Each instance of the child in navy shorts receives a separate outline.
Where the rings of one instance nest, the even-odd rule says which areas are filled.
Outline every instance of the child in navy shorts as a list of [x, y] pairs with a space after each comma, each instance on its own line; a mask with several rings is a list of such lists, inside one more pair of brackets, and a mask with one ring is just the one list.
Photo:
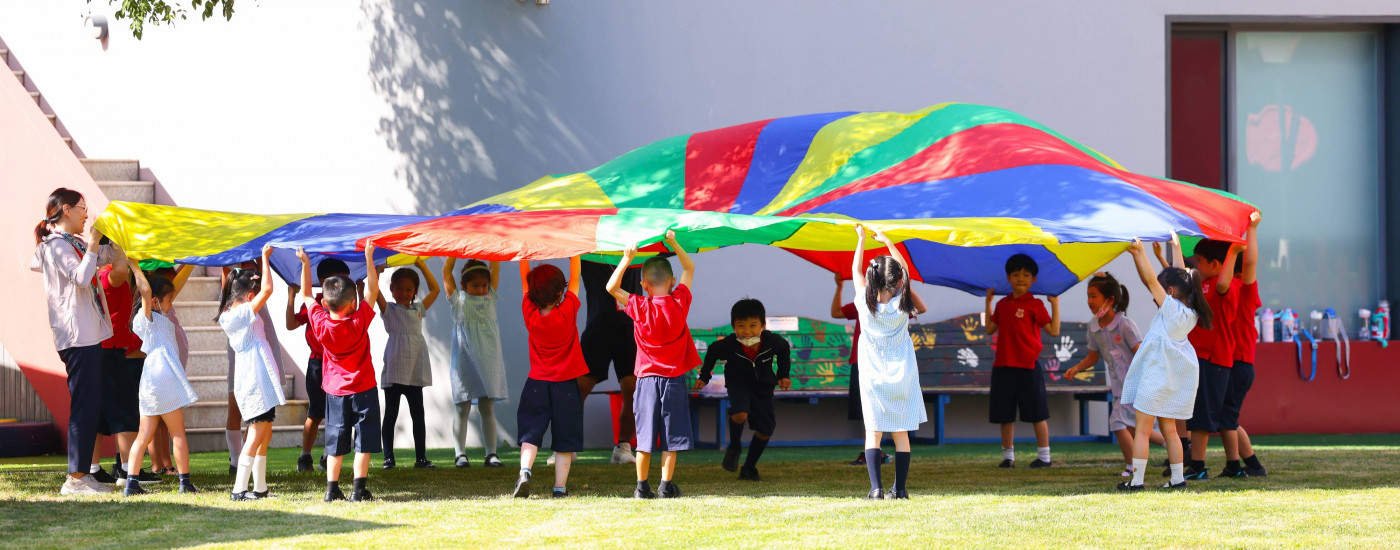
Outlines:
[[1037, 445], [1037, 459], [1030, 464], [1031, 469], [1051, 466], [1048, 426], [1049, 415], [1043, 370], [1037, 359], [1043, 348], [1040, 333], [1042, 329], [1053, 337], [1059, 336], [1060, 316], [1057, 296], [1046, 296], [1052, 310], [1048, 314], [1043, 303], [1029, 292], [1038, 275], [1038, 264], [1027, 254], [1015, 254], [1008, 259], [1005, 268], [1012, 292], [993, 307], [994, 289], [988, 288], [986, 294], [986, 333], [995, 334], [1001, 330], [997, 343], [990, 385], [990, 423], [1000, 424], [1003, 458], [999, 468], [1014, 468], [1014, 423], [1019, 408], [1021, 421], [1033, 424]]
[[[1241, 284], [1238, 315], [1232, 333], [1234, 340], [1233, 366], [1230, 370], [1230, 382], [1225, 394], [1221, 422], [1221, 434], [1227, 454], [1227, 466], [1218, 477], [1267, 477], [1267, 471], [1258, 460], [1246, 431], [1238, 422], [1244, 400], [1255, 378], [1254, 360], [1259, 334], [1258, 329], [1252, 321], [1262, 304], [1258, 290], [1257, 275], [1258, 249], [1257, 227], [1262, 216], [1256, 211], [1251, 217], [1251, 223], [1247, 232], [1246, 247], [1239, 259], [1236, 272]], [[1237, 440], [1233, 445], [1228, 439], [1232, 430]], [[1241, 468], [1240, 459], [1245, 463]]]
[[[739, 480], [761, 481], [756, 465], [775, 429], [774, 388], [790, 389], [791, 346], [783, 337], [766, 330], [766, 312], [761, 300], [746, 298], [735, 303], [731, 310], [731, 326], [735, 332], [708, 347], [695, 388], [697, 392], [710, 382], [712, 371], [719, 360], [725, 363], [725, 385], [730, 403], [729, 430], [730, 440], [721, 467], [730, 472], [739, 471]], [[739, 468], [738, 459], [742, 450], [742, 435], [746, 421], [754, 432], [743, 468]]]
[[[365, 255], [368, 267], [364, 299], [356, 303], [357, 291], [355, 283], [347, 277], [335, 276], [321, 282], [324, 297], [318, 301], [311, 296], [310, 261], [304, 250], [298, 249], [297, 254], [302, 263], [302, 298], [309, 310], [310, 328], [323, 349], [323, 371], [322, 386], [326, 393], [325, 453], [330, 456], [326, 469], [328, 484], [324, 501], [348, 500], [354, 502], [374, 500], [367, 488], [367, 477], [372, 453], [381, 452], [380, 409], [376, 379], [371, 357], [368, 330], [374, 314], [371, 304], [379, 298], [378, 274], [373, 267], [375, 246], [366, 244]], [[353, 465], [354, 487], [351, 495], [347, 500], [338, 483], [344, 456], [351, 451], [352, 443], [356, 454]]]
[[1234, 277], [1234, 267], [1240, 247], [1224, 241], [1202, 240], [1195, 247], [1196, 266], [1202, 278], [1203, 293], [1211, 311], [1212, 321], [1210, 326], [1197, 325], [1188, 335], [1198, 357], [1199, 380], [1192, 417], [1185, 422], [1190, 431], [1189, 460], [1184, 476], [1186, 480], [1209, 480], [1204, 459], [1210, 432], [1221, 432], [1227, 455], [1239, 456], [1235, 445], [1234, 428], [1222, 425], [1222, 414], [1231, 377], [1231, 368], [1234, 362], [1234, 337], [1235, 324], [1243, 321], [1237, 318], [1241, 289], [1240, 281]]
[[677, 242], [673, 231], [668, 231], [665, 239], [684, 269], [678, 283], [667, 259], [658, 257], [647, 259], [642, 268], [644, 296], [631, 294], [621, 288], [623, 276], [636, 253], [636, 246], [627, 250], [608, 284], [608, 290], [620, 304], [625, 304], [625, 313], [634, 320], [634, 332], [638, 350], [635, 372], [637, 379], [634, 401], [637, 441], [636, 464], [638, 481], [633, 497], [643, 499], [656, 498], [648, 480], [652, 453], [659, 449], [662, 453], [662, 480], [658, 487], [660, 498], [677, 498], [682, 494], [673, 481], [677, 460], [677, 452], [691, 449], [693, 445], [687, 389], [682, 378], [701, 362], [686, 321], [692, 301], [691, 286], [695, 265]]
[[[305, 338], [310, 352], [305, 375], [305, 387], [308, 397], [308, 412], [303, 428], [302, 451], [297, 464], [297, 472], [305, 472], [313, 469], [311, 451], [326, 413], [326, 393], [322, 388], [323, 366], [323, 349], [309, 325], [305, 331]], [[290, 295], [287, 306], [287, 329], [290, 331], [309, 324], [310, 319], [307, 306], [303, 304], [298, 312], [294, 310], [297, 300], [301, 293], [301, 287], [294, 285], [288, 287]], [[316, 273], [318, 281], [324, 281], [334, 276], [350, 277], [349, 266], [339, 259], [325, 258], [316, 264]], [[321, 470], [325, 469], [326, 457], [323, 449], [317, 468]], [[314, 298], [318, 301], [324, 297], [318, 293]]]
[[583, 405], [578, 379], [589, 372], [581, 351], [577, 326], [577, 315], [581, 305], [576, 293], [579, 286], [580, 258], [574, 256], [570, 263], [570, 275], [567, 281], [559, 268], [545, 263], [531, 270], [528, 262], [520, 262], [523, 289], [522, 312], [528, 334], [530, 370], [524, 385], [517, 410], [518, 440], [521, 447], [520, 470], [513, 496], [526, 499], [530, 494], [531, 470], [546, 431], [552, 427], [552, 447], [555, 454], [555, 479], [553, 494], [555, 498], [568, 497], [567, 480], [571, 464], [583, 445]]

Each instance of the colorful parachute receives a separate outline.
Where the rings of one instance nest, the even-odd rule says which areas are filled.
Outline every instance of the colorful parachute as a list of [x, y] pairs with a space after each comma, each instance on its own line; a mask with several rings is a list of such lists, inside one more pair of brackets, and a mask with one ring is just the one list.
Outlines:
[[[1134, 238], [1163, 242], [1173, 235], [1241, 241], [1254, 207], [1232, 195], [1179, 182], [1131, 173], [1101, 154], [1011, 111], [972, 104], [942, 104], [913, 113], [847, 112], [777, 118], [657, 141], [583, 173], [546, 177], [524, 187], [437, 217], [332, 215], [259, 218], [229, 230], [226, 253], [205, 235], [201, 247], [147, 246], [138, 239], [122, 241], [130, 250], [204, 264], [244, 259], [265, 241], [289, 246], [307, 243], [304, 232], [329, 234], [307, 250], [342, 254], [372, 241], [376, 246], [410, 255], [471, 257], [502, 260], [553, 258], [582, 254], [613, 254], [640, 242], [653, 252], [666, 229], [677, 229], [681, 245], [692, 251], [742, 244], [764, 244], [784, 248], [828, 269], [844, 272], [850, 264], [856, 221], [885, 230], [909, 257], [919, 280], [978, 293], [991, 286], [1009, 292], [1002, 265], [1013, 253], [1029, 253], [1041, 266], [1034, 293], [1059, 294], [1121, 253]], [[868, 242], [867, 256], [884, 253], [877, 243]], [[180, 231], [181, 226], [167, 224], [161, 231]]]

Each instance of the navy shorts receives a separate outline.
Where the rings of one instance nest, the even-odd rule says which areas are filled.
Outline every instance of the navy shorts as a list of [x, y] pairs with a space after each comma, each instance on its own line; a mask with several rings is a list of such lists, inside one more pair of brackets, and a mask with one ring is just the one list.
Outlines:
[[586, 327], [581, 337], [580, 346], [585, 362], [589, 369], [588, 377], [600, 382], [609, 379], [608, 368], [610, 364], [619, 381], [634, 374], [637, 349], [635, 338], [631, 330], [623, 330], [613, 326], [602, 325], [594, 327]]
[[322, 380], [323, 360], [313, 358], [308, 360], [305, 380], [305, 384], [308, 397], [308, 410], [307, 417], [315, 419], [323, 419], [326, 415], [326, 394], [322, 386]]
[[126, 350], [105, 348], [102, 351], [102, 385], [98, 426], [98, 433], [105, 435], [139, 431], [140, 422], [139, 405], [140, 380], [145, 358], [125, 358]]
[[990, 380], [990, 392], [989, 421], [995, 424], [1007, 424], [1015, 422], [1018, 410], [1021, 422], [1033, 423], [1048, 420], [1050, 416], [1048, 408], [1044, 372], [1038, 360], [1033, 369], [993, 366]]
[[378, 387], [357, 393], [343, 396], [327, 395], [326, 400], [325, 454], [333, 456], [343, 456], [350, 453], [353, 440], [353, 450], [358, 453], [377, 453], [382, 451], [380, 426], [381, 422]]
[[551, 449], [555, 452], [581, 452], [584, 446], [583, 429], [583, 403], [577, 379], [551, 382], [526, 377], [517, 409], [518, 443], [528, 443], [542, 448], [545, 432], [552, 428]]
[[776, 421], [774, 409], [774, 388], [752, 387], [737, 385], [728, 387], [729, 414], [744, 413], [748, 415], [747, 423], [753, 431], [767, 435], [772, 435], [776, 426]]
[[1226, 430], [1234, 430], [1239, 428], [1239, 418], [1244, 400], [1253, 383], [1255, 376], [1254, 364], [1240, 361], [1235, 361], [1230, 371], [1230, 379], [1225, 394], [1219, 418], [1219, 429]]
[[1230, 384], [1231, 368], [1214, 364], [1204, 359], [1198, 359], [1199, 377], [1192, 418], [1187, 421], [1187, 429], [1191, 431], [1216, 432], [1220, 429], [1225, 397]]
[[682, 376], [674, 377], [647, 376], [638, 379], [634, 395], [634, 410], [637, 441], [637, 450], [641, 452], [672, 451], [685, 451], [693, 448], [693, 436], [689, 410], [689, 395]]

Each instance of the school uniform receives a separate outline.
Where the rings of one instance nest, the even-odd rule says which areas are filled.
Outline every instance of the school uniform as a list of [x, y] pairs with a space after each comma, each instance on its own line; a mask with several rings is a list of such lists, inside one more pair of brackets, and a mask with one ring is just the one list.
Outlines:
[[1241, 284], [1238, 279], [1232, 279], [1229, 290], [1223, 295], [1216, 288], [1217, 276], [1202, 282], [1205, 300], [1212, 313], [1211, 329], [1197, 325], [1188, 335], [1198, 359], [1199, 380], [1193, 412], [1187, 423], [1187, 429], [1193, 431], [1218, 432], [1221, 428], [1225, 399], [1230, 384], [1231, 368], [1234, 363], [1234, 341], [1232, 333], [1239, 308]]
[[1229, 383], [1225, 391], [1221, 409], [1219, 427], [1226, 430], [1239, 429], [1239, 418], [1244, 400], [1251, 387], [1255, 377], [1254, 361], [1259, 333], [1253, 321], [1257, 311], [1262, 306], [1257, 281], [1240, 287], [1239, 309], [1232, 323], [1233, 357]]
[[1197, 353], [1187, 336], [1197, 322], [1197, 314], [1175, 298], [1167, 295], [1156, 313], [1131, 363], [1123, 384], [1121, 401], [1148, 415], [1166, 419], [1186, 419], [1191, 417], [1197, 393], [1198, 380]]
[[563, 300], [545, 313], [525, 296], [522, 300], [522, 311], [527, 330], [530, 358], [530, 371], [522, 391], [517, 412], [518, 442], [542, 447], [545, 431], [553, 427], [551, 447], [554, 452], [577, 452], [583, 450], [583, 402], [577, 380], [589, 371], [581, 351], [576, 319], [581, 303], [573, 292], [565, 291]]
[[1014, 423], [1019, 409], [1020, 421], [1034, 423], [1049, 419], [1044, 372], [1038, 358], [1043, 348], [1040, 332], [1052, 319], [1043, 302], [1030, 292], [1018, 297], [1008, 296], [997, 302], [991, 319], [998, 325], [995, 354], [990, 383], [989, 422], [996, 424]]
[[686, 320], [693, 300], [690, 288], [681, 283], [668, 296], [631, 295], [623, 311], [633, 320], [635, 338], [638, 350], [634, 374], [638, 378], [633, 401], [638, 448], [639, 452], [682, 451], [693, 449], [693, 436], [689, 412], [689, 394], [683, 379], [684, 375], [701, 363]]
[[1123, 313], [1119, 311], [1108, 325], [1102, 327], [1097, 320], [1090, 320], [1087, 337], [1089, 351], [1098, 352], [1106, 368], [1113, 402], [1109, 420], [1109, 428], [1111, 432], [1127, 429], [1132, 430], [1135, 426], [1135, 410], [1131, 405], [1122, 402], [1123, 384], [1134, 356], [1133, 348], [1141, 344], [1141, 337], [1137, 325]]
[[110, 281], [111, 265], [98, 270], [97, 278], [100, 282], [108, 308], [113, 335], [102, 342], [103, 371], [102, 384], [101, 411], [98, 423], [98, 432], [107, 435], [139, 431], [140, 415], [138, 398], [144, 358], [127, 358], [128, 353], [141, 347], [142, 341], [132, 333], [130, 326], [133, 308], [132, 285], [128, 282], [119, 286]]
[[344, 456], [353, 450], [358, 453], [376, 453], [382, 451], [380, 431], [380, 406], [370, 348], [368, 329], [375, 315], [370, 304], [362, 299], [354, 311], [341, 319], [332, 319], [330, 314], [319, 302], [309, 312], [310, 326], [323, 348], [323, 370], [322, 387], [326, 393], [326, 415], [325, 444], [326, 454], [332, 456]]
[[707, 349], [699, 376], [700, 380], [708, 383], [712, 377], [712, 371], [717, 363], [723, 361], [725, 365], [725, 386], [728, 393], [730, 414], [747, 413], [749, 426], [756, 432], [766, 435], [772, 435], [776, 426], [774, 407], [774, 390], [779, 380], [789, 378], [790, 374], [791, 354], [790, 344], [782, 337], [764, 329], [761, 334], [758, 346], [753, 349], [745, 348], [734, 333], [716, 342]]
[[264, 334], [267, 322], [254, 310], [252, 302], [245, 302], [226, 311], [219, 318], [219, 323], [228, 336], [229, 345], [235, 352], [236, 375], [233, 390], [235, 401], [245, 425], [257, 422], [272, 422], [275, 418], [275, 407], [287, 403], [282, 387], [281, 374], [276, 362], [274, 353]]
[[[304, 338], [310, 351], [305, 376], [305, 387], [308, 397], [308, 418], [319, 420], [324, 419], [326, 412], [326, 394], [322, 386], [324, 364], [323, 359], [323, 348], [309, 324], [311, 319], [304, 303], [295, 315], [295, 319], [304, 326]], [[317, 304], [322, 300], [323, 295], [319, 292], [315, 297]]]

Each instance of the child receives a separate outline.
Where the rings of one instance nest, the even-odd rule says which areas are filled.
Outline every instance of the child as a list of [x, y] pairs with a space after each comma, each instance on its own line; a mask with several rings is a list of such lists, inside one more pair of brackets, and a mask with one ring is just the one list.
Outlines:
[[494, 403], [508, 397], [501, 341], [497, 319], [497, 290], [499, 283], [499, 262], [493, 261], [489, 265], [479, 260], [468, 260], [460, 273], [460, 291], [454, 280], [456, 258], [448, 257], [442, 274], [454, 320], [452, 346], [453, 351], [450, 374], [453, 401], [456, 408], [453, 424], [454, 443], [456, 452], [455, 467], [462, 468], [471, 466], [465, 450], [471, 403], [476, 402], [480, 417], [485, 456], [483, 462], [486, 467], [504, 467], [496, 454], [498, 442]]
[[[101, 408], [98, 425], [100, 434], [115, 436], [118, 450], [111, 477], [99, 468], [92, 472], [98, 481], [126, 485], [129, 466], [122, 461], [130, 454], [130, 446], [137, 436], [140, 424], [139, 400], [138, 396], [144, 355], [141, 351], [141, 341], [132, 333], [130, 326], [133, 315], [133, 291], [127, 262], [119, 260], [113, 264], [102, 268], [97, 273], [108, 310], [112, 331], [112, 336], [102, 342], [103, 358]], [[160, 483], [161, 477], [143, 470], [138, 463], [134, 467], [140, 483]], [[94, 450], [92, 465], [99, 465], [100, 440]]]
[[[280, 375], [271, 346], [264, 335], [265, 322], [258, 312], [264, 307], [272, 292], [272, 268], [269, 259], [273, 249], [269, 244], [262, 249], [262, 275], [257, 275], [251, 270], [243, 270], [229, 277], [222, 293], [218, 321], [228, 336], [229, 345], [235, 352], [235, 376], [233, 392], [238, 406], [238, 411], [248, 428], [249, 433], [239, 458], [231, 499], [235, 501], [256, 500], [269, 497], [266, 476], [267, 451], [272, 435], [272, 422], [275, 418], [275, 408], [286, 403]], [[253, 476], [253, 491], [248, 491], [249, 473]]]
[[526, 498], [530, 495], [531, 470], [546, 430], [553, 426], [552, 448], [556, 455], [553, 498], [568, 497], [567, 480], [570, 466], [577, 452], [583, 449], [583, 408], [577, 379], [588, 372], [580, 348], [577, 325], [577, 314], [581, 306], [576, 294], [580, 275], [580, 258], [575, 257], [570, 260], [570, 273], [567, 283], [564, 275], [555, 265], [543, 264], [532, 270], [526, 260], [520, 263], [523, 293], [522, 311], [528, 335], [530, 359], [530, 371], [522, 391], [517, 411], [518, 439], [521, 447], [520, 470], [513, 497]]
[[[695, 390], [698, 391], [710, 382], [712, 371], [718, 361], [725, 362], [725, 383], [729, 400], [729, 427], [730, 441], [722, 463], [724, 469], [731, 472], [739, 471], [739, 480], [761, 481], [756, 465], [767, 445], [776, 425], [774, 410], [774, 386], [786, 390], [791, 388], [790, 372], [791, 354], [790, 345], [784, 338], [766, 330], [766, 310], [759, 300], [746, 298], [735, 303], [731, 310], [731, 324], [734, 332], [708, 348]], [[742, 471], [737, 465], [742, 448], [742, 435], [746, 420], [754, 432]]]
[[[303, 427], [302, 450], [297, 463], [297, 472], [307, 472], [313, 469], [311, 454], [320, 426], [326, 415], [326, 392], [322, 389], [323, 373], [323, 349], [309, 325], [305, 331], [305, 337], [310, 353], [306, 368], [305, 387], [308, 397], [308, 413]], [[294, 310], [301, 288], [297, 284], [288, 287], [289, 293], [286, 315], [287, 319], [287, 330], [292, 331], [309, 324], [309, 315], [307, 307], [303, 304], [299, 310]], [[316, 264], [316, 273], [318, 281], [324, 281], [337, 276], [349, 278], [350, 270], [346, 263], [336, 258], [325, 258]], [[315, 468], [321, 470], [325, 469], [326, 459], [324, 449]], [[314, 297], [318, 301], [323, 297], [319, 293]]]
[[694, 271], [694, 263], [676, 241], [674, 231], [668, 231], [665, 240], [681, 264], [683, 271], [678, 284], [668, 260], [660, 257], [649, 258], [642, 266], [642, 286], [647, 296], [635, 295], [622, 289], [622, 280], [636, 252], [636, 247], [628, 248], [608, 282], [607, 289], [634, 322], [634, 333], [638, 348], [637, 361], [634, 373], [638, 378], [634, 398], [637, 445], [636, 459], [637, 483], [633, 497], [643, 499], [657, 498], [648, 481], [652, 453], [659, 448], [662, 453], [662, 479], [658, 491], [661, 498], [679, 498], [681, 493], [674, 480], [678, 452], [692, 449], [693, 439], [689, 417], [689, 397], [682, 377], [701, 362], [686, 321], [692, 301], [691, 287]]
[[1043, 348], [1040, 333], [1042, 329], [1053, 338], [1059, 336], [1060, 316], [1057, 296], [1046, 296], [1052, 310], [1047, 314], [1043, 303], [1029, 292], [1038, 277], [1038, 264], [1027, 254], [1015, 254], [1008, 259], [1004, 267], [1013, 292], [993, 307], [994, 289], [987, 289], [985, 303], [986, 333], [991, 335], [1006, 327], [997, 341], [990, 385], [989, 421], [1000, 425], [1003, 459], [999, 468], [1015, 468], [1014, 425], [1018, 409], [1021, 421], [1033, 424], [1037, 446], [1037, 459], [1030, 464], [1030, 469], [1051, 467], [1048, 425], [1049, 412], [1046, 395], [1044, 373], [1038, 357]]
[[[865, 455], [871, 487], [867, 499], [909, 499], [906, 483], [911, 457], [909, 433], [927, 420], [913, 342], [908, 330], [909, 319], [915, 308], [910, 290], [912, 272], [902, 254], [882, 231], [875, 230], [875, 240], [886, 245], [891, 255], [878, 257], [866, 262], [862, 261], [865, 248], [865, 228], [856, 225], [858, 238], [852, 265], [853, 286], [857, 297], [856, 305], [862, 327], [859, 351], [861, 401], [866, 434]], [[881, 477], [880, 445], [884, 433], [891, 433], [895, 446], [896, 477], [889, 493], [884, 493]]]
[[[374, 500], [366, 487], [371, 453], [380, 452], [380, 408], [371, 356], [368, 328], [375, 315], [370, 305], [378, 300], [378, 271], [371, 267], [367, 272], [364, 298], [357, 303], [356, 285], [347, 277], [333, 277], [322, 281], [323, 297], [319, 302], [311, 296], [310, 261], [304, 250], [299, 247], [297, 254], [302, 264], [302, 299], [309, 309], [310, 327], [323, 349], [323, 388], [327, 394], [326, 411], [325, 450], [330, 457], [326, 469], [328, 484], [324, 502], [347, 500], [338, 483], [344, 455], [349, 453], [353, 442], [356, 453], [353, 465], [354, 487], [348, 501], [359, 502]], [[365, 249], [366, 266], [374, 266], [374, 246], [367, 243]]]
[[[230, 462], [229, 475], [236, 475], [239, 457], [244, 446], [243, 431], [244, 418], [240, 412], [234, 389], [237, 367], [236, 350], [228, 345], [226, 352], [229, 366], [226, 378], [227, 382], [227, 397], [228, 409], [225, 433]], [[226, 287], [233, 277], [246, 273], [254, 279], [258, 278], [263, 269], [258, 261], [244, 261], [235, 266], [223, 267], [221, 276], [220, 287]], [[270, 312], [266, 307], [256, 311], [261, 320], [262, 338], [266, 340], [270, 349], [281, 350], [277, 335]], [[275, 350], [272, 355], [280, 386], [282, 367], [279, 353]]]
[[[171, 459], [172, 451], [170, 443], [172, 438], [167, 425], [158, 419], [158, 425], [148, 449], [152, 457], [153, 471], [160, 475], [177, 475], [178, 471]], [[171, 308], [163, 310], [162, 314], [171, 322], [175, 330], [175, 339], [180, 365], [188, 365], [189, 349], [187, 337], [173, 304]], [[151, 270], [151, 274], [169, 281], [173, 284], [173, 293], [178, 296], [191, 273], [193, 265], [182, 265], [177, 271], [174, 267], [161, 267]]]
[[[186, 378], [177, 340], [177, 328], [164, 313], [170, 311], [178, 291], [170, 280], [158, 276], [148, 282], [137, 261], [129, 260], [142, 300], [142, 309], [132, 320], [132, 331], [142, 339], [142, 350], [146, 355], [140, 383], [139, 402], [142, 419], [136, 440], [130, 447], [128, 464], [141, 464], [147, 445], [151, 443], [161, 422], [168, 426], [174, 441], [174, 451], [181, 493], [198, 493], [190, 479], [189, 452], [184, 426], [183, 409], [199, 400], [197, 394]], [[137, 476], [128, 476], [124, 497], [144, 493]]]
[[[1204, 460], [1210, 433], [1220, 431], [1227, 456], [1239, 457], [1234, 433], [1236, 426], [1225, 426], [1223, 417], [1226, 394], [1229, 388], [1234, 356], [1234, 334], [1241, 293], [1241, 282], [1233, 277], [1239, 248], [1223, 241], [1201, 240], [1195, 247], [1196, 266], [1202, 278], [1203, 292], [1212, 314], [1212, 327], [1199, 325], [1191, 331], [1190, 339], [1199, 360], [1199, 382], [1193, 414], [1186, 423], [1191, 439], [1190, 450], [1191, 462], [1185, 474], [1187, 480], [1209, 480]], [[1229, 477], [1240, 477], [1243, 473], [1235, 462], [1234, 468], [1227, 468], [1223, 474]]]
[[1133, 358], [1123, 385], [1122, 403], [1135, 407], [1136, 436], [1134, 442], [1133, 479], [1117, 484], [1121, 491], [1142, 491], [1153, 423], [1159, 417], [1168, 456], [1170, 480], [1163, 488], [1178, 489], [1186, 487], [1183, 471], [1183, 448], [1177, 436], [1175, 420], [1191, 417], [1198, 385], [1196, 353], [1187, 335], [1197, 326], [1210, 328], [1212, 314], [1203, 295], [1198, 272], [1182, 268], [1180, 250], [1174, 235], [1176, 265], [1166, 268], [1155, 278], [1140, 241], [1135, 241], [1130, 250], [1143, 284], [1148, 287], [1159, 309]]
[[[635, 367], [637, 350], [633, 323], [606, 288], [615, 266], [599, 262], [583, 261], [581, 283], [585, 291], [586, 315], [585, 327], [581, 336], [581, 344], [585, 360], [591, 372], [580, 380], [580, 391], [586, 401], [595, 386], [609, 379], [609, 367], [617, 379], [622, 400], [617, 416], [617, 437], [610, 460], [611, 464], [636, 464], [631, 442], [635, 430], [634, 405], [633, 399], [636, 385]], [[623, 277], [622, 288], [630, 293], [641, 294], [641, 268], [629, 268]]]
[[423, 335], [423, 317], [426, 311], [435, 301], [439, 293], [438, 283], [421, 258], [415, 262], [415, 267], [425, 275], [428, 293], [421, 303], [414, 303], [420, 287], [418, 274], [411, 268], [397, 268], [391, 277], [390, 289], [394, 302], [390, 303], [379, 293], [377, 303], [382, 314], [388, 339], [385, 351], [381, 385], [385, 394], [386, 404], [381, 432], [385, 457], [383, 463], [384, 470], [396, 467], [393, 444], [400, 397], [406, 397], [411, 415], [416, 457], [414, 468], [434, 468], [433, 464], [426, 458], [426, 428], [423, 403], [423, 388], [432, 384], [426, 340]]
[[[836, 287], [831, 306], [831, 316], [835, 319], [855, 320], [848, 360], [850, 367], [848, 382], [847, 420], [862, 420], [863, 416], [859, 386], [859, 373], [858, 358], [859, 338], [861, 331], [858, 312], [854, 302], [842, 304], [842, 293], [845, 277], [841, 272], [835, 272]], [[919, 295], [911, 286], [909, 290], [915, 308], [911, 318], [926, 312], [927, 308]], [[863, 466], [867, 464], [863, 450], [848, 465]], [[890, 457], [881, 450], [880, 457], [883, 462], [888, 463]]]
[[[1122, 403], [1123, 380], [1141, 342], [1140, 332], [1135, 322], [1126, 316], [1129, 300], [1128, 292], [1110, 273], [1100, 272], [1090, 279], [1086, 292], [1088, 306], [1095, 319], [1089, 323], [1087, 337], [1089, 344], [1087, 357], [1064, 373], [1065, 379], [1073, 379], [1081, 372], [1090, 369], [1103, 359], [1112, 394], [1115, 398], [1109, 420], [1109, 429], [1116, 437], [1125, 461], [1122, 477], [1131, 477], [1133, 472], [1132, 461], [1136, 411], [1129, 405]], [[1153, 437], [1155, 442], [1157, 434], [1154, 430]]]
[[[1258, 290], [1257, 277], [1258, 249], [1257, 227], [1262, 216], [1256, 211], [1251, 217], [1245, 249], [1237, 267], [1237, 272], [1241, 285], [1239, 308], [1232, 333], [1235, 345], [1233, 366], [1230, 370], [1230, 383], [1226, 392], [1222, 412], [1221, 435], [1227, 454], [1227, 465], [1220, 477], [1267, 477], [1267, 471], [1257, 459], [1246, 431], [1238, 422], [1244, 399], [1252, 385], [1255, 375], [1253, 363], [1259, 334], [1253, 320], [1257, 311], [1262, 305]], [[1238, 462], [1242, 456], [1244, 463], [1243, 469]], [[1230, 437], [1237, 437], [1237, 442], [1231, 442]]]

